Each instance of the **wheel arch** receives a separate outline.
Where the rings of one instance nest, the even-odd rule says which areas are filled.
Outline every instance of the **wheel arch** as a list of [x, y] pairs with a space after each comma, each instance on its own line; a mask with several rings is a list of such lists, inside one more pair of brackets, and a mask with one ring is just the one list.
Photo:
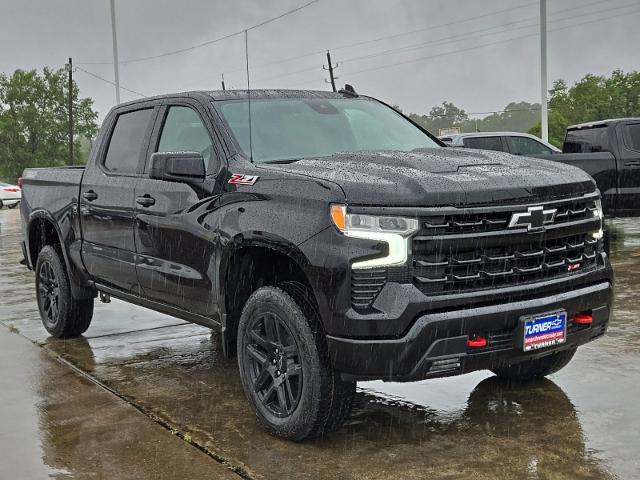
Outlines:
[[260, 287], [270, 285], [275, 286], [287, 282], [295, 282], [308, 289], [315, 303], [314, 287], [308, 276], [309, 261], [300, 249], [283, 238], [275, 235], [255, 234], [238, 234], [234, 239], [231, 245], [224, 254], [220, 264], [220, 302], [223, 334], [222, 338], [224, 354], [228, 358], [235, 356], [237, 328], [242, 310], [249, 296]]
[[93, 286], [83, 284], [79, 279], [71, 260], [67, 245], [58, 223], [52, 215], [45, 210], [37, 210], [31, 213], [26, 231], [26, 247], [29, 265], [35, 271], [39, 253], [45, 245], [58, 245], [63, 257], [63, 261], [68, 273], [72, 291], [76, 298], [92, 298], [96, 296], [97, 292]]

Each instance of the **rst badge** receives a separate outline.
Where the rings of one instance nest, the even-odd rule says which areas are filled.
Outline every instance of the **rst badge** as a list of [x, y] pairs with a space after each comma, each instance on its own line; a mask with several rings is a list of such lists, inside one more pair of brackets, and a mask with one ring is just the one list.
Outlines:
[[233, 173], [228, 182], [229, 184], [244, 185], [254, 185], [258, 180], [260, 176], [251, 175], [237, 174]]

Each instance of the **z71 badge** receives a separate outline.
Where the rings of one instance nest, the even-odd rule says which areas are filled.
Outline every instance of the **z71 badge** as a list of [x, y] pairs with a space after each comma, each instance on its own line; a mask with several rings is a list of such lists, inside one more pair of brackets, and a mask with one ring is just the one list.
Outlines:
[[252, 175], [236, 174], [232, 174], [228, 182], [229, 184], [246, 185], [253, 185], [259, 180], [259, 176]]

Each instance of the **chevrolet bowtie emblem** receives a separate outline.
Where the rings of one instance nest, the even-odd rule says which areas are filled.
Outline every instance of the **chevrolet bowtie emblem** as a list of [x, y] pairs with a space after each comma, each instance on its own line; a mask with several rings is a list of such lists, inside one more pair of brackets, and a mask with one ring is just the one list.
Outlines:
[[513, 214], [508, 226], [510, 228], [520, 228], [527, 227], [528, 232], [529, 231], [542, 229], [544, 225], [553, 223], [557, 210], [558, 209], [547, 209], [545, 210], [543, 206], [537, 206], [533, 207], [529, 207], [527, 212]]

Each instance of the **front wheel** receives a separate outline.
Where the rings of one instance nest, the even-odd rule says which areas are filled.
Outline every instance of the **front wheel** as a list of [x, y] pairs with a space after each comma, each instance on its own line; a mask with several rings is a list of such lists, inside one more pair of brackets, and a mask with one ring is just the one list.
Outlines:
[[77, 299], [73, 297], [68, 276], [59, 246], [47, 245], [39, 253], [35, 271], [36, 295], [41, 318], [45, 329], [55, 338], [67, 338], [79, 336], [87, 330], [92, 319], [94, 302], [93, 298], [87, 299]]
[[245, 393], [253, 407], [261, 425], [272, 434], [295, 441], [321, 436], [340, 427], [348, 416], [355, 391], [355, 382], [343, 382], [332, 369], [324, 336], [315, 311], [305, 297], [276, 287], [262, 287], [252, 294], [243, 310], [239, 324], [237, 346], [240, 375]]
[[536, 359], [516, 364], [499, 367], [492, 370], [499, 378], [519, 382], [525, 382], [541, 378], [556, 372], [565, 367], [571, 360], [576, 352], [576, 348], [572, 348], [558, 353], [552, 354]]

